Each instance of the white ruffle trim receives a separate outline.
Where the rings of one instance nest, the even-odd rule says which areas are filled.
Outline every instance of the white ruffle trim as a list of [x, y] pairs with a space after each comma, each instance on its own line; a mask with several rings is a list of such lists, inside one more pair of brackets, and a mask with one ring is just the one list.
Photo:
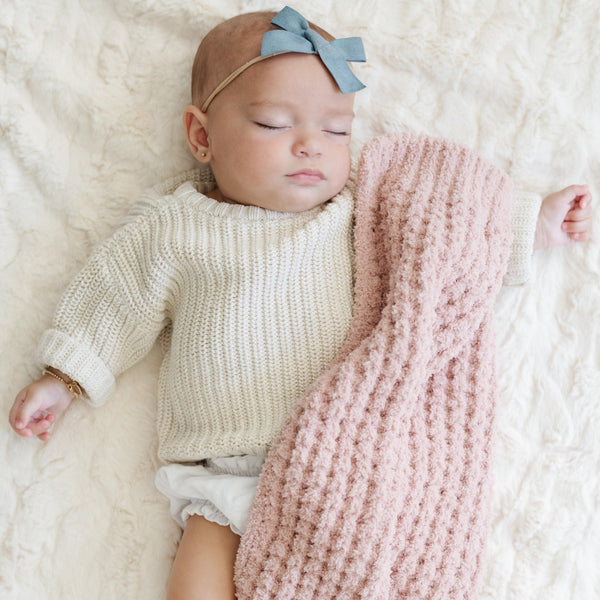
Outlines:
[[188, 518], [192, 515], [200, 515], [210, 521], [225, 526], [229, 526], [233, 532], [240, 536], [244, 533], [256, 491], [258, 480], [265, 458], [260, 456], [239, 456], [210, 459], [194, 465], [172, 464], [161, 467], [156, 474], [155, 482], [158, 489], [169, 499], [171, 516], [183, 529]]

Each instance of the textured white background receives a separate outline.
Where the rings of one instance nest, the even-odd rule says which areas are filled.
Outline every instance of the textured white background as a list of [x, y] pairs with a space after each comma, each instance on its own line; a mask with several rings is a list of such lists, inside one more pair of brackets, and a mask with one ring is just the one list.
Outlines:
[[[140, 190], [193, 165], [181, 132], [180, 114], [188, 99], [188, 74], [195, 49], [204, 32], [223, 19], [252, 9], [281, 9], [281, 5], [261, 0], [80, 0], [3, 0], [0, 15], [0, 376], [2, 413], [6, 415], [16, 391], [38, 374], [31, 359], [39, 334], [48, 326], [59, 295], [96, 243], [111, 233]], [[372, 136], [388, 131], [412, 131], [451, 138], [479, 150], [513, 175], [519, 187], [544, 194], [571, 183], [587, 182], [600, 199], [600, 3], [596, 0], [362, 0], [351, 2], [308, 0], [292, 5], [337, 36], [361, 35], [370, 61], [356, 70], [369, 87], [358, 95], [354, 151]], [[596, 600], [600, 595], [600, 244], [592, 243], [538, 253], [534, 259], [532, 280], [522, 288], [503, 289], [497, 302], [500, 388], [494, 515], [482, 599]], [[0, 598], [7, 599], [113, 600], [161, 598], [179, 533], [152, 482], [157, 465], [154, 426], [154, 386], [159, 357], [157, 351], [120, 378], [116, 394], [105, 407], [94, 410], [79, 402], [63, 417], [50, 444], [20, 439], [10, 431], [4, 416], [0, 421]]]

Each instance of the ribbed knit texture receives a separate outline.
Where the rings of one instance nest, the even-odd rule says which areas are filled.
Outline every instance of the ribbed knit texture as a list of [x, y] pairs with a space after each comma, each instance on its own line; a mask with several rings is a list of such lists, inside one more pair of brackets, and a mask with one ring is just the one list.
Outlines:
[[513, 235], [513, 241], [508, 261], [507, 270], [503, 280], [503, 285], [519, 285], [524, 283], [530, 278], [532, 269], [532, 262], [531, 258], [533, 251], [537, 221], [542, 201], [541, 196], [536, 193], [516, 191], [511, 212], [511, 227]]
[[39, 347], [39, 362], [54, 365], [81, 383], [93, 405], [102, 404], [114, 388], [114, 377], [144, 356], [162, 332], [165, 351], [159, 382], [158, 411], [159, 456], [166, 461], [194, 461], [212, 457], [247, 454], [265, 455], [291, 408], [336, 356], [348, 332], [352, 306], [353, 257], [352, 244], [353, 199], [350, 186], [327, 204], [302, 213], [281, 213], [258, 208], [217, 202], [196, 191], [202, 180], [186, 177], [170, 180], [170, 195], [147, 194], [134, 209], [127, 223], [98, 248], [63, 296], [51, 329], [43, 334]]
[[510, 238], [510, 183], [503, 173], [465, 148], [439, 140], [406, 135], [376, 139], [365, 148], [358, 171], [356, 202], [356, 280], [354, 313], [349, 335], [338, 357], [291, 413], [267, 459], [251, 517], [238, 553], [235, 578], [239, 600], [378, 599], [459, 599], [474, 597], [488, 528], [492, 450], [496, 396], [492, 307], [507, 261]]

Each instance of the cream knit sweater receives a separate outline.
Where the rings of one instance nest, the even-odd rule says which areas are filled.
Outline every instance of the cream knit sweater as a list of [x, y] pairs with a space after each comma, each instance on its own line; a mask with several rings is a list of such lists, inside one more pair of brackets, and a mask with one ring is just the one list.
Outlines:
[[334, 357], [346, 336], [352, 309], [352, 195], [349, 187], [324, 206], [297, 215], [217, 202], [198, 192], [194, 182], [171, 181], [168, 187], [177, 187], [170, 196], [147, 195], [127, 224], [94, 251], [88, 263], [66, 291], [54, 319], [53, 328], [44, 333], [39, 348], [40, 362], [53, 365], [79, 381], [93, 405], [102, 404], [113, 391], [115, 376], [145, 356], [163, 330], [166, 351], [160, 372], [158, 411], [159, 456], [166, 461], [193, 461], [209, 457], [265, 453], [291, 408]]
[[[149, 192], [136, 204], [126, 224], [96, 250], [62, 297], [51, 328], [43, 334], [37, 351], [40, 364], [51, 364], [81, 383], [91, 405], [101, 405], [112, 393], [117, 375], [141, 359], [161, 335], [165, 352], [159, 379], [158, 410], [159, 457], [167, 461], [195, 461], [210, 457], [246, 454], [265, 455], [292, 406], [333, 360], [347, 335], [352, 311], [354, 262], [352, 238], [353, 201], [351, 185], [324, 206], [299, 214], [285, 214], [254, 207], [219, 203], [204, 196], [214, 184], [206, 174], [196, 171], [182, 174]], [[536, 221], [518, 215], [519, 225], [513, 246], [512, 284], [525, 276]]]

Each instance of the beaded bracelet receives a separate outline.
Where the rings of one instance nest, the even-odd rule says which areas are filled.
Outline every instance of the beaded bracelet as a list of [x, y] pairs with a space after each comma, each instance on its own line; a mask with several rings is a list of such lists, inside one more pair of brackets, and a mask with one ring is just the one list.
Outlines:
[[51, 376], [60, 381], [65, 385], [69, 392], [73, 394], [74, 398], [80, 397], [83, 393], [83, 392], [80, 386], [75, 380], [67, 381], [62, 377], [52, 371], [47, 367], [43, 372], [43, 373]]

